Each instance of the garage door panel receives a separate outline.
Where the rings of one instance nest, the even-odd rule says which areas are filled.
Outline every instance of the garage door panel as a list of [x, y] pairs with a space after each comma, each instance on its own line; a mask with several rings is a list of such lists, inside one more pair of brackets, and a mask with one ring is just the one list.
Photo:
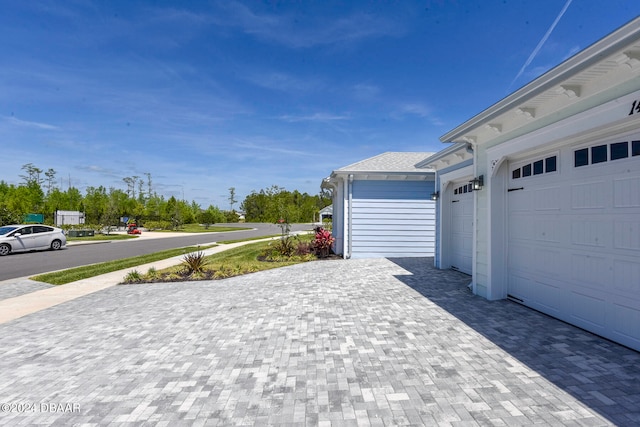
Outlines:
[[640, 250], [640, 221], [614, 221], [614, 240], [613, 244], [615, 249], [626, 249], [636, 251]]
[[[543, 248], [534, 248], [536, 249], [531, 249], [533, 261], [533, 269], [535, 274], [541, 277], [547, 276], [555, 279], [556, 280], [566, 280], [566, 271], [567, 259], [566, 252], [558, 250], [554, 250]], [[529, 260], [529, 264], [531, 264], [531, 260]]]
[[563, 232], [563, 228], [564, 224], [560, 221], [556, 219], [548, 219], [539, 219], [534, 222], [534, 234], [533, 238], [538, 242], [551, 243], [560, 243]]
[[609, 269], [609, 263], [606, 257], [600, 257], [588, 254], [573, 253], [571, 257], [571, 269], [572, 273], [571, 277], [574, 283], [578, 285], [595, 287], [598, 288], [603, 288], [609, 285], [612, 281], [611, 269]]
[[518, 272], [523, 271], [529, 271], [532, 267], [531, 259], [532, 257], [531, 247], [526, 245], [520, 245], [516, 243], [512, 243], [509, 248], [509, 267], [510, 271]]
[[536, 211], [559, 211], [562, 207], [563, 200], [561, 187], [546, 187], [533, 191], [533, 209]]
[[533, 204], [531, 196], [528, 192], [524, 191], [515, 191], [509, 194], [509, 204], [508, 208], [510, 214], [514, 214], [519, 212], [523, 212], [527, 213], [531, 211]]
[[522, 240], [530, 240], [534, 238], [535, 234], [533, 222], [527, 217], [516, 215], [511, 216], [512, 221], [510, 221], [508, 230], [510, 238], [515, 241]]
[[613, 330], [617, 341], [634, 348], [640, 348], [640, 319], [640, 309], [638, 309], [637, 300], [635, 306], [629, 305], [627, 300], [627, 305], [623, 302], [614, 303], [612, 313], [612, 322], [615, 326]]
[[508, 277], [509, 283], [509, 294], [523, 301], [533, 301], [532, 294], [534, 287], [534, 281], [529, 278], [531, 277], [518, 274], [513, 271], [511, 271]]
[[610, 225], [610, 221], [603, 219], [586, 220], [584, 219], [575, 219], [571, 221], [571, 243], [576, 246], [586, 246], [603, 248], [610, 245], [612, 231]]
[[457, 217], [452, 221], [453, 231], [454, 234], [463, 235], [467, 235], [472, 233], [473, 228], [473, 224], [469, 218], [461, 217]]
[[574, 292], [569, 295], [569, 311], [572, 323], [593, 331], [597, 333], [601, 333], [605, 327], [606, 319], [606, 305], [605, 294]]
[[640, 208], [640, 191], [638, 190], [640, 187], [640, 177], [631, 177], [633, 178], [614, 179], [614, 200], [613, 204], [615, 208]]
[[561, 296], [562, 292], [560, 285], [552, 280], [546, 280], [542, 279], [536, 280], [532, 283], [533, 298], [536, 302], [538, 306], [536, 308], [542, 311], [555, 315], [559, 312], [559, 308], [558, 304], [562, 300]]
[[615, 259], [614, 261], [613, 288], [619, 293], [628, 297], [640, 298], [640, 263], [632, 259]]
[[575, 184], [570, 187], [571, 201], [571, 209], [603, 209], [606, 207], [608, 199], [608, 185], [603, 181]]

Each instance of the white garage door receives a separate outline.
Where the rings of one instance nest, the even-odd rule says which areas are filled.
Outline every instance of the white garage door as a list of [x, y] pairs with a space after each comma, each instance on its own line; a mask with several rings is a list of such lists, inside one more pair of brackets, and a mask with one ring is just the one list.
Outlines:
[[451, 193], [449, 198], [450, 202], [451, 225], [450, 242], [450, 262], [452, 268], [471, 275], [472, 271], [473, 201], [473, 196], [471, 185], [466, 181], [455, 185], [450, 189]]
[[640, 351], [640, 135], [582, 146], [566, 147], [561, 150], [510, 164], [509, 170], [510, 176], [508, 198], [508, 293], [511, 298], [531, 307]]
[[434, 189], [434, 181], [394, 181], [356, 180], [353, 184], [352, 241], [352, 258], [379, 257], [429, 257], [434, 255], [435, 239], [435, 203], [429, 198]]

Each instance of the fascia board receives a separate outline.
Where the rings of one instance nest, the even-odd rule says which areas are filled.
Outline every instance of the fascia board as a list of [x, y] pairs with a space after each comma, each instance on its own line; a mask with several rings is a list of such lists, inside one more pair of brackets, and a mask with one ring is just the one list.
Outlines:
[[441, 142], [453, 142], [480, 126], [485, 124], [508, 111], [516, 108], [522, 104], [547, 90], [560, 84], [574, 75], [590, 67], [640, 38], [640, 18], [636, 18], [625, 25], [552, 69], [533, 81], [514, 92], [492, 106], [478, 114], [454, 129], [440, 137]]

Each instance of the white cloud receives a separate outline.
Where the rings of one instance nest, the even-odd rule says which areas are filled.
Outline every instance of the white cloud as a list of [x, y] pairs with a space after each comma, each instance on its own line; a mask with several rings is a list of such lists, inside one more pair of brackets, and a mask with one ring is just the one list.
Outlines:
[[301, 122], [305, 121], [314, 122], [328, 122], [340, 120], [348, 120], [350, 117], [346, 115], [337, 115], [326, 113], [313, 113], [315, 114], [304, 116], [284, 115], [279, 117], [281, 120], [289, 122]]
[[4, 116], [4, 120], [13, 125], [23, 127], [35, 128], [45, 130], [58, 130], [60, 129], [56, 126], [45, 123], [43, 123], [32, 121], [27, 121], [19, 119], [13, 116], [8, 116], [10, 117]]
[[400, 27], [390, 20], [363, 13], [359, 13], [326, 22], [311, 22], [299, 23], [293, 15], [272, 15], [255, 13], [247, 6], [238, 2], [221, 2], [220, 6], [224, 11], [224, 19], [214, 18], [219, 26], [228, 27], [238, 27], [246, 33], [261, 39], [297, 49], [323, 45], [335, 45], [341, 43], [357, 42], [365, 39], [389, 36], [400, 36], [404, 31]]

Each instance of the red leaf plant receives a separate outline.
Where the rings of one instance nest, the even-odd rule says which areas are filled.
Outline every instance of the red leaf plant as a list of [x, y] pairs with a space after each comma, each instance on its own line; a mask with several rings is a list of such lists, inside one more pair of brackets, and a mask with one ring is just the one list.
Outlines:
[[326, 230], [322, 227], [315, 227], [315, 238], [312, 243], [312, 247], [317, 256], [321, 258], [325, 258], [330, 254], [331, 246], [335, 240], [332, 236], [330, 232]]

